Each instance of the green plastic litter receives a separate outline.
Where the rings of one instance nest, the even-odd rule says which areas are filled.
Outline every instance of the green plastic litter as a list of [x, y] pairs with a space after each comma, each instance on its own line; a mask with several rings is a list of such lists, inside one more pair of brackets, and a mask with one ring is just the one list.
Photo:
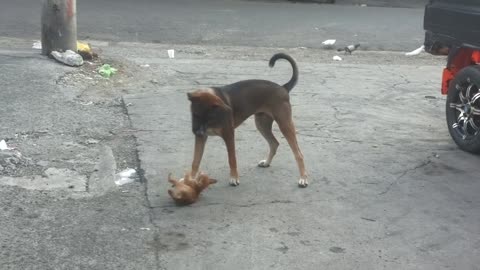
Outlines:
[[106, 78], [108, 78], [115, 74], [117, 71], [118, 70], [112, 67], [108, 64], [103, 64], [98, 70], [99, 74]]

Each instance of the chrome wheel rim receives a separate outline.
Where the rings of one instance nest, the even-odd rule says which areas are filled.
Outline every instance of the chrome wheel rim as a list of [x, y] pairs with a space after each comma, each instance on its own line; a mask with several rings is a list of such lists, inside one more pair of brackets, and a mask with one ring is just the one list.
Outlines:
[[480, 130], [480, 88], [468, 78], [466, 82], [457, 84], [456, 87], [458, 94], [454, 100], [449, 105], [450, 109], [454, 111], [456, 117], [456, 121], [452, 125], [453, 130], [458, 133], [463, 140], [469, 140], [479, 134]]

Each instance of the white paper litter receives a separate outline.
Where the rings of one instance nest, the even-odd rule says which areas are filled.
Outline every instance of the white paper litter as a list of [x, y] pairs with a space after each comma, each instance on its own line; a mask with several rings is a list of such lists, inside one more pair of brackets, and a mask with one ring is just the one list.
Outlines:
[[1, 140], [0, 143], [0, 150], [9, 150], [13, 148], [9, 148], [6, 143], [5, 140]]
[[42, 47], [41, 41], [35, 41], [32, 46], [33, 49], [40, 49], [41, 51]]
[[334, 39], [329, 39], [322, 42], [323, 46], [324, 45], [330, 46], [335, 44], [336, 42], [336, 40]]
[[144, 67], [146, 68], [151, 66], [148, 64], [143, 64], [139, 66]]
[[136, 170], [134, 169], [128, 168], [124, 170], [115, 175], [115, 184], [119, 186], [131, 183], [135, 181], [136, 174]]
[[172, 49], [171, 49], [167, 50], [167, 51], [169, 58], [173, 59], [174, 57], [174, 50]]
[[342, 58], [340, 56], [336, 55], [334, 57], [333, 55], [333, 60], [336, 61], [342, 61]]
[[426, 50], [424, 50], [425, 48], [423, 44], [422, 46], [410, 52], [404, 54], [407, 56], [413, 56], [418, 55]]

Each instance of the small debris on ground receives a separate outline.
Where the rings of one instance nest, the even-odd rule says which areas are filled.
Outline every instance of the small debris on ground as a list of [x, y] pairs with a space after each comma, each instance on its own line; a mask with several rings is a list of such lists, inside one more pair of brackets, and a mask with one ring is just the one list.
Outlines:
[[323, 40], [322, 45], [325, 45], [323, 46], [329, 48], [331, 47], [335, 44], [336, 40], [334, 39], [329, 39], [324, 41]]
[[146, 68], [151, 66], [148, 64], [143, 64], [139, 66]]
[[26, 166], [30, 164], [32, 160], [24, 158], [22, 154], [17, 150], [8, 146], [3, 139], [0, 143], [0, 174], [7, 175], [11, 175], [15, 173], [20, 166]]
[[33, 49], [36, 49], [41, 50], [42, 48], [42, 46], [41, 41], [35, 41], [32, 46]]
[[90, 138], [91, 139], [86, 140], [86, 144], [90, 145], [91, 144], [97, 144], [100, 142], [98, 140]]
[[425, 98], [428, 99], [437, 99], [435, 98], [437, 97], [433, 96], [426, 95]]
[[91, 101], [87, 101], [89, 102], [77, 102], [81, 105], [86, 106], [92, 105], [94, 103]]
[[115, 184], [119, 186], [131, 183], [135, 181], [136, 174], [136, 170], [134, 169], [128, 168], [124, 170], [115, 175]]
[[167, 50], [168, 55], [170, 59], [173, 59], [174, 57], [174, 50], [172, 49], [168, 49], [170, 50]]
[[112, 67], [108, 64], [103, 64], [98, 70], [99, 74], [106, 78], [109, 78], [117, 72], [117, 69]]
[[1, 140], [0, 143], [0, 150], [9, 150], [13, 148], [8, 147], [8, 146], [5, 141], [6, 140]]
[[425, 47], [423, 44], [422, 46], [410, 52], [405, 53], [406, 56], [414, 56], [418, 55], [423, 52], [425, 51]]
[[51, 54], [55, 60], [56, 59], [59, 62], [65, 64], [69, 66], [79, 66], [83, 65], [84, 62], [82, 56], [77, 53], [70, 50], [68, 50], [65, 52], [52, 51]]
[[358, 49], [360, 46], [360, 44], [351, 44], [353, 45], [349, 45], [343, 48], [337, 49], [337, 51], [344, 51], [346, 55], [347, 53], [350, 54], [354, 51]]
[[90, 44], [77, 41], [77, 50], [84, 60], [90, 60], [94, 58], [94, 57], [98, 57], [92, 50]]
[[342, 61], [342, 58], [340, 56], [336, 55], [334, 57], [333, 55], [333, 60], [336, 61]]

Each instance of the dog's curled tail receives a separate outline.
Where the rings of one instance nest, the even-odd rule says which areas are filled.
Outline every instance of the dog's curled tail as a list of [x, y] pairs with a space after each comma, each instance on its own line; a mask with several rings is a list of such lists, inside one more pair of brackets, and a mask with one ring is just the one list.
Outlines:
[[275, 62], [279, 59], [284, 59], [288, 61], [291, 65], [293, 70], [293, 74], [291, 78], [287, 83], [283, 85], [287, 90], [289, 92], [291, 91], [296, 84], [298, 80], [298, 69], [295, 60], [290, 56], [284, 53], [278, 53], [274, 55], [273, 55], [269, 62], [269, 66], [274, 68]]

